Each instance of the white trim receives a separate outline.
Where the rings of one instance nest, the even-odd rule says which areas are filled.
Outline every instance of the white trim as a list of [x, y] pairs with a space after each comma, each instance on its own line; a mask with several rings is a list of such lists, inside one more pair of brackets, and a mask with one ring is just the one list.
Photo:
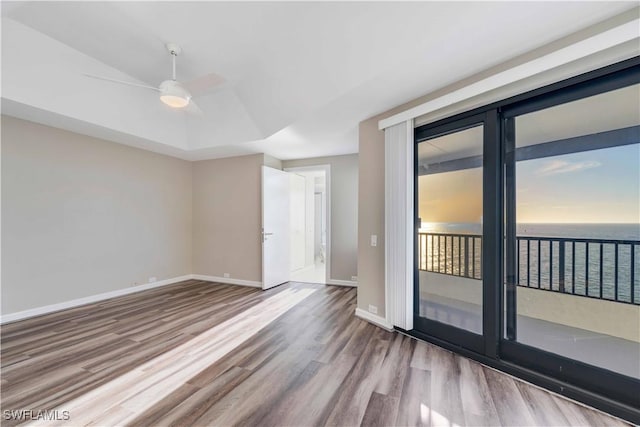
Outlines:
[[331, 164], [320, 164], [318, 165], [313, 165], [296, 167], [284, 168], [283, 170], [287, 172], [303, 172], [323, 170], [325, 173], [325, 197], [326, 201], [325, 206], [326, 230], [325, 234], [326, 244], [325, 269], [325, 278], [329, 278], [331, 275], [331, 214]]
[[530, 77], [599, 52], [639, 37], [638, 28], [640, 24], [640, 19], [636, 19], [548, 54], [488, 77], [442, 96], [382, 120], [378, 124], [380, 130], [429, 113], [456, 103], [485, 93]]
[[360, 318], [371, 323], [388, 331], [394, 332], [393, 326], [386, 319], [382, 317], [368, 312], [357, 307], [355, 311], [355, 316]]
[[0, 324], [4, 324], [59, 311], [76, 307], [138, 292], [168, 285], [192, 279], [194, 275], [186, 275], [177, 277], [154, 282], [150, 283], [94, 295], [54, 304], [39, 307], [0, 316]]
[[213, 276], [192, 274], [192, 279], [226, 284], [230, 284], [244, 286], [262, 288], [262, 281], [254, 281], [238, 279]]
[[343, 280], [332, 279], [328, 279], [330, 280], [326, 280], [326, 284], [329, 285], [343, 286], [352, 287], [357, 287], [359, 282], [355, 281]]
[[406, 152], [406, 161], [404, 178], [406, 185], [405, 192], [405, 221], [406, 225], [404, 238], [405, 264], [405, 278], [404, 299], [398, 302], [404, 307], [404, 313], [402, 317], [404, 322], [405, 330], [409, 330], [413, 329], [413, 319], [414, 315], [413, 311], [414, 301], [414, 249], [415, 229], [414, 188], [415, 179], [414, 162], [414, 119], [406, 120], [406, 138], [405, 142]]

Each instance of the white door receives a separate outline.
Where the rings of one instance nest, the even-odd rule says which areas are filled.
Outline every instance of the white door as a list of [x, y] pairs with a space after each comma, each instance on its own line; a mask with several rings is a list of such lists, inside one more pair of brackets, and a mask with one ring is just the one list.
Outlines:
[[262, 219], [263, 289], [267, 289], [289, 281], [290, 267], [290, 239], [289, 235], [290, 229], [289, 219], [290, 213], [290, 181], [289, 174], [280, 170], [263, 166], [262, 171]]

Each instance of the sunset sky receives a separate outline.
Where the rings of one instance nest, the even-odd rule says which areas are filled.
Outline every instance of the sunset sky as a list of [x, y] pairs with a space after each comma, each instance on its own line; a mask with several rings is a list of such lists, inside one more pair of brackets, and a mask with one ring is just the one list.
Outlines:
[[421, 176], [419, 180], [419, 205], [420, 217], [423, 222], [439, 222], [472, 223], [480, 222], [482, 211], [482, 168], [477, 168], [460, 171]]
[[[518, 162], [517, 167], [517, 221], [521, 223], [640, 223], [640, 144]], [[420, 216], [423, 222], [479, 222], [482, 214], [482, 170], [478, 168], [467, 170], [423, 176], [419, 177], [419, 200]]]

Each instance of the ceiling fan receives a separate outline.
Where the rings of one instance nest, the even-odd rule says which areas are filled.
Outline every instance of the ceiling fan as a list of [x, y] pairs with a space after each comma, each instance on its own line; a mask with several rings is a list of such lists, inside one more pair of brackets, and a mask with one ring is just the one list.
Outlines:
[[88, 74], [84, 76], [97, 79], [137, 87], [154, 90], [160, 93], [160, 100], [170, 107], [178, 109], [184, 108], [191, 104], [191, 107], [196, 111], [200, 111], [196, 104], [192, 100], [192, 91], [202, 92], [223, 82], [223, 78], [213, 73], [197, 78], [190, 82], [184, 84], [176, 80], [176, 58], [182, 51], [179, 45], [172, 43], [167, 43], [166, 47], [170, 54], [172, 59], [172, 78], [164, 81], [157, 87], [105, 77]]

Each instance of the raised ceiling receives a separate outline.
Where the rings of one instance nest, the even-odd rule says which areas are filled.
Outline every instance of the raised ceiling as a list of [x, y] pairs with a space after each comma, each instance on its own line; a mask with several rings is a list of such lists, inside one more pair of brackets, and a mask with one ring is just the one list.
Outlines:
[[[357, 125], [362, 120], [477, 73], [557, 39], [634, 7], [636, 2], [598, 2], [126, 2], [2, 2], [2, 96], [4, 113], [192, 160], [260, 152], [286, 159], [354, 153], [358, 150]], [[224, 83], [194, 98], [203, 114], [172, 110], [160, 103], [155, 92], [89, 79], [82, 74], [89, 73], [156, 86], [170, 75], [170, 60], [163, 44], [175, 41], [184, 48], [178, 63], [178, 80], [186, 81], [213, 73], [224, 78]]]

